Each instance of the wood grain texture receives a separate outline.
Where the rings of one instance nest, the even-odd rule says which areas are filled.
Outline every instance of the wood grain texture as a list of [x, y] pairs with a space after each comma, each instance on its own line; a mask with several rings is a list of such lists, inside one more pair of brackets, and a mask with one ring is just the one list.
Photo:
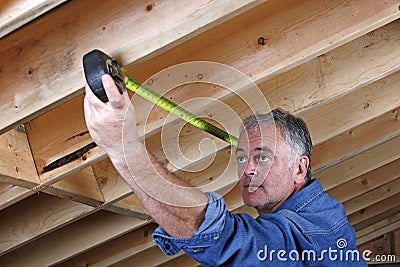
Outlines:
[[[235, 133], [241, 120], [251, 113], [250, 108], [261, 110], [280, 107], [304, 118], [309, 125], [314, 143], [313, 170], [329, 193], [344, 204], [350, 222], [356, 231], [358, 244], [371, 242], [375, 238], [395, 236], [400, 206], [398, 155], [400, 131], [399, 121], [400, 13], [398, 0], [377, 1], [371, 0], [322, 0], [216, 1], [176, 2], [172, 0], [103, 2], [100, 6], [94, 0], [68, 1], [0, 39], [0, 133], [0, 248], [0, 266], [130, 266], [134, 264], [145, 266], [200, 266], [182, 253], [174, 257], [165, 257], [151, 240], [151, 232], [157, 226], [128, 186], [121, 178], [104, 152], [93, 143], [87, 131], [83, 117], [82, 89], [84, 82], [81, 59], [83, 54], [95, 48], [103, 50], [117, 59], [128, 74], [190, 110]], [[224, 143], [195, 128], [183, 124], [138, 97], [134, 97], [140, 135], [149, 150], [170, 170], [183, 179], [205, 191], [215, 191], [223, 195], [229, 210], [257, 216], [254, 209], [244, 206], [238, 186], [234, 152]], [[257, 84], [259, 95], [226, 69], [201, 68], [174, 70], [177, 64], [204, 60], [235, 69]], [[7, 0], [0, 3], [0, 10], [14, 5]], [[23, 122], [26, 132], [13, 132]], [[177, 82], [190, 82], [184, 85], [174, 86]], [[223, 80], [227, 86], [215, 85]]]

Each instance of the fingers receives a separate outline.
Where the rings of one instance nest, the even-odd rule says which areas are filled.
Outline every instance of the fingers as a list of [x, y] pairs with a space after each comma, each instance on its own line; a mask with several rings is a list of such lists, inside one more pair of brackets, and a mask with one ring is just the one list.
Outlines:
[[89, 102], [93, 107], [98, 108], [103, 108], [108, 105], [112, 107], [113, 108], [122, 108], [124, 105], [124, 95], [120, 93], [111, 76], [105, 73], [102, 77], [102, 81], [103, 87], [109, 100], [108, 102], [103, 102], [95, 95], [94, 94], [88, 85], [87, 83], [85, 86], [85, 101]]
[[122, 93], [121, 95], [111, 76], [105, 73], [102, 77], [102, 82], [108, 98], [109, 100], [109, 104], [114, 108], [119, 108], [123, 107], [124, 103], [124, 97]]

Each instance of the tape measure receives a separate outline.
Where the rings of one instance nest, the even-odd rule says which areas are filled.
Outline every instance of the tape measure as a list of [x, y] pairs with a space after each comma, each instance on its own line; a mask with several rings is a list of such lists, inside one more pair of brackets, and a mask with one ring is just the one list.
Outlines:
[[190, 124], [219, 138], [234, 146], [237, 146], [238, 140], [236, 137], [219, 128], [186, 110], [170, 100], [160, 95], [154, 91], [144, 86], [140, 83], [124, 73], [120, 69], [118, 62], [99, 50], [94, 50], [84, 55], [83, 59], [83, 63], [86, 80], [90, 88], [97, 97], [104, 102], [108, 102], [108, 98], [104, 89], [101, 78], [105, 74], [110, 74], [119, 90], [121, 94], [123, 93], [124, 83], [123, 75], [128, 78], [124, 86], [152, 103], [182, 119]]

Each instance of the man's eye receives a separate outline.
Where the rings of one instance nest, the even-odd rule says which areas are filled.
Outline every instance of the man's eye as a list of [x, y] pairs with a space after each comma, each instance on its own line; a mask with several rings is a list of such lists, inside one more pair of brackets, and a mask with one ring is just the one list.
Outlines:
[[260, 158], [260, 162], [261, 162], [265, 163], [270, 161], [270, 158], [269, 157], [264, 155], [265, 156], [261, 156]]
[[245, 157], [241, 156], [239, 156], [237, 157], [238, 163], [245, 163], [246, 161]]

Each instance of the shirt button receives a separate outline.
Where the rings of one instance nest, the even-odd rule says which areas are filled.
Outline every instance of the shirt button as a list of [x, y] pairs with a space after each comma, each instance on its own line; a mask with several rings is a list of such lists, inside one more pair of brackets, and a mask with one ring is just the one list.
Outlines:
[[170, 244], [166, 243], [168, 244], [165, 244], [164, 248], [167, 250], [170, 250], [171, 248]]

